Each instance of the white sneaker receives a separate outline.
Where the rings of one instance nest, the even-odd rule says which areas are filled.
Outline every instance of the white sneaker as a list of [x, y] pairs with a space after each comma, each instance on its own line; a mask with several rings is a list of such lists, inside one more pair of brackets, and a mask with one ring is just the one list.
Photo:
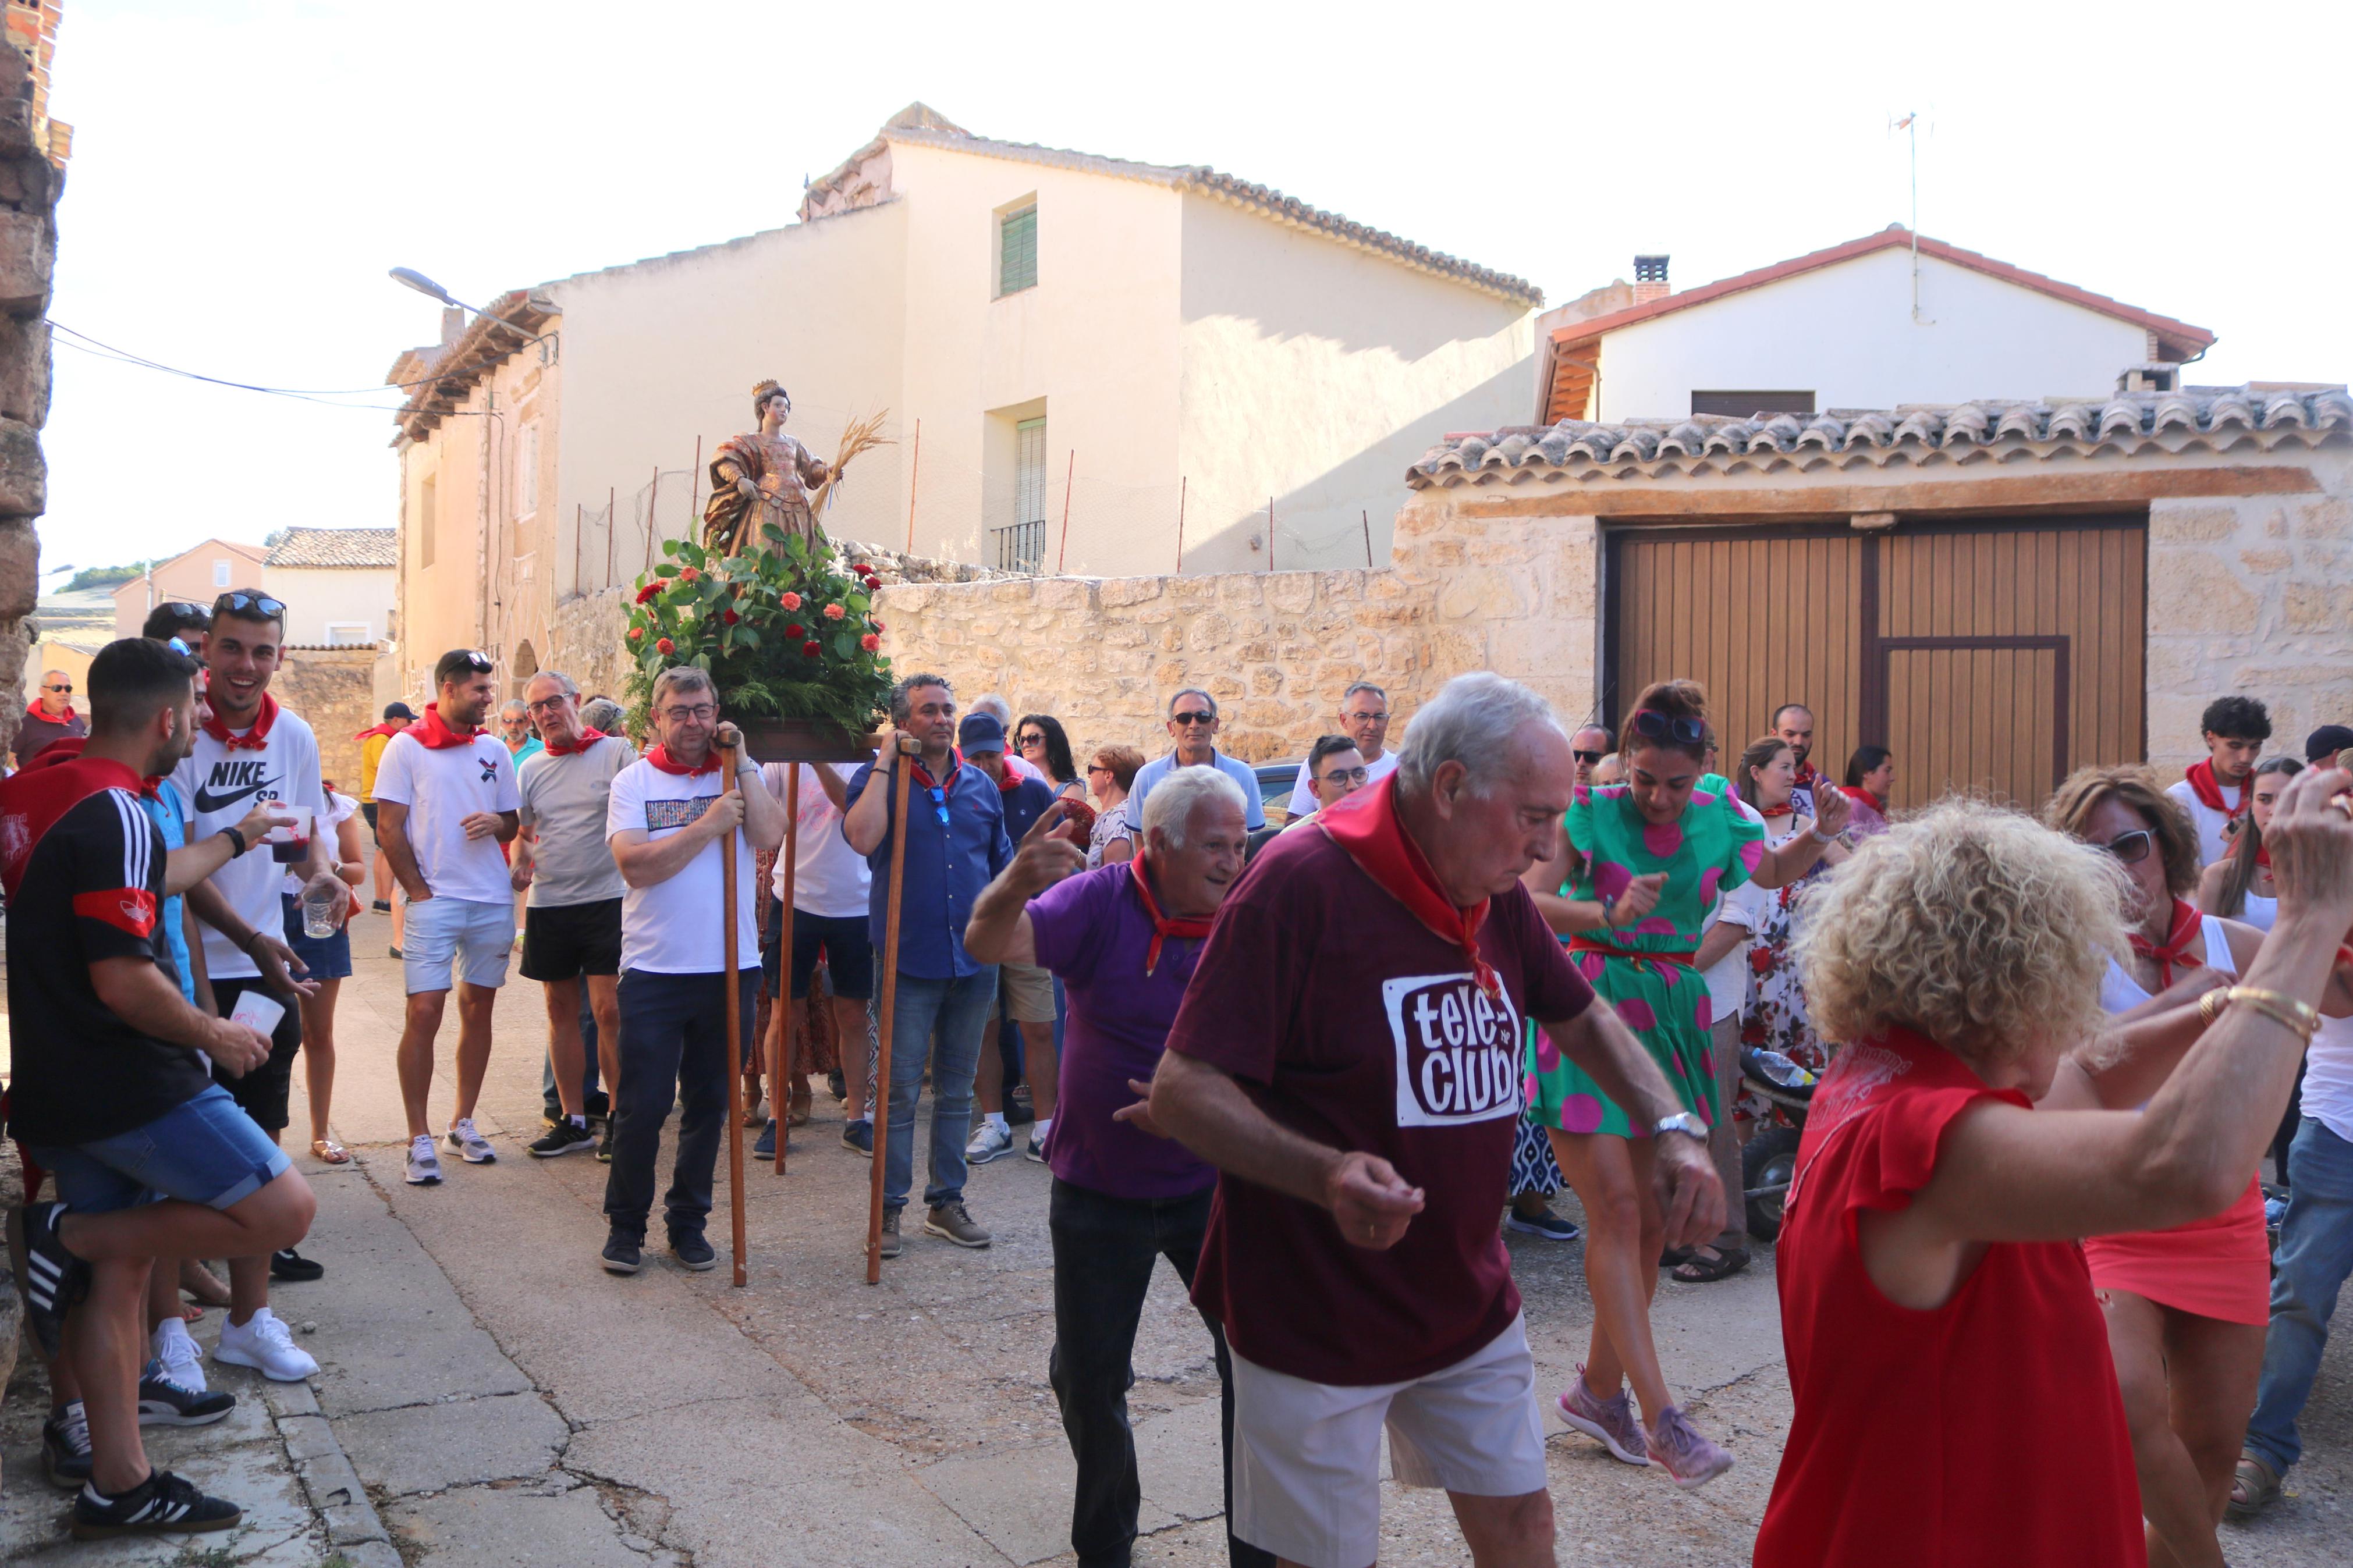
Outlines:
[[965, 1154], [969, 1164], [980, 1164], [992, 1162], [1011, 1152], [1013, 1148], [1012, 1136], [1008, 1127], [984, 1120], [968, 1144]]
[[189, 1334], [184, 1320], [173, 1316], [157, 1326], [153, 1336], [153, 1352], [165, 1378], [196, 1394], [207, 1391], [207, 1382], [201, 1363], [204, 1352]]
[[449, 1145], [459, 1151], [464, 1161], [470, 1163], [495, 1163], [497, 1158], [495, 1149], [478, 1131], [471, 1118], [454, 1121], [447, 1135]]
[[427, 1132], [412, 1139], [406, 1157], [406, 1178], [408, 1184], [438, 1184], [443, 1179], [433, 1136]]
[[290, 1330], [266, 1307], [258, 1310], [245, 1326], [224, 1321], [216, 1355], [223, 1363], [254, 1368], [274, 1382], [299, 1382], [319, 1372], [317, 1361], [295, 1344]]

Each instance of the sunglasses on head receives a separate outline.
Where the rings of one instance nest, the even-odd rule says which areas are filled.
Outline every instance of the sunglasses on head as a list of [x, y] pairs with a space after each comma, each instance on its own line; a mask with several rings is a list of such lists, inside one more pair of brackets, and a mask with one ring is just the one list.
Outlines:
[[1573, 755], [1577, 761], [1588, 766], [1598, 764], [1607, 753], [1602, 752], [1573, 749]]
[[222, 595], [216, 601], [211, 613], [216, 616], [224, 613], [250, 616], [258, 614], [260, 617], [283, 621], [287, 609], [282, 601], [264, 594], [233, 591]]
[[2122, 864], [2136, 864], [2147, 858], [2155, 844], [2154, 834], [2145, 828], [2129, 831], [2100, 847]]
[[1707, 733], [1705, 723], [1698, 719], [1681, 716], [1670, 716], [1652, 710], [1639, 710], [1631, 718], [1637, 734], [1654, 742], [1669, 742], [1686, 746], [1695, 746], [1704, 742]]
[[466, 668], [475, 673], [489, 673], [495, 669], [495, 662], [486, 654], [479, 650], [465, 650], [460, 661]]

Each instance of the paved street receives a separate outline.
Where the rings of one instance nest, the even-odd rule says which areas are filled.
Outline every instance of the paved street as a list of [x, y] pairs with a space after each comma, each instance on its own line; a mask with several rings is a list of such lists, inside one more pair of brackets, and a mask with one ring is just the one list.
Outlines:
[[[1071, 1462], [1044, 1379], [1051, 1327], [1046, 1170], [1014, 1159], [976, 1172], [968, 1196], [997, 1245], [974, 1253], [915, 1234], [878, 1289], [864, 1286], [861, 1253], [869, 1164], [838, 1144], [839, 1110], [824, 1093], [786, 1177], [750, 1176], [750, 1288], [728, 1286], [724, 1184], [713, 1226], [722, 1267], [699, 1276], [672, 1265], [656, 1237], [643, 1275], [615, 1280], [596, 1267], [604, 1169], [586, 1155], [537, 1163], [522, 1147], [538, 1133], [539, 988], [516, 981], [504, 995], [482, 1121], [503, 1154], [494, 1167], [448, 1163], [439, 1189], [405, 1186], [394, 1057], [401, 997], [381, 918], [357, 926], [364, 960], [343, 996], [335, 1124], [362, 1163], [312, 1173], [322, 1213], [306, 1249], [330, 1269], [320, 1284], [281, 1288], [277, 1304], [322, 1364], [314, 1396], [280, 1387], [214, 1429], [162, 1434], [156, 1453], [239, 1498], [254, 1514], [216, 1562], [385, 1563], [336, 1480], [353, 1472], [404, 1562], [425, 1565], [942, 1565], [1066, 1563]], [[1698, 1420], [1740, 1456], [1737, 1469], [1696, 1495], [1609, 1460], [1589, 1441], [1562, 1434], [1550, 1447], [1564, 1563], [1745, 1563], [1789, 1416], [1767, 1251], [1747, 1274], [1718, 1286], [1662, 1288], [1661, 1346]], [[1206, 1336], [1165, 1268], [1145, 1317], [1134, 1396], [1145, 1500], [1138, 1562], [1189, 1567], [1223, 1563], [1215, 1386]], [[2229, 1530], [2225, 1547], [2239, 1564], [2341, 1563], [2353, 1513], [2353, 1354], [2339, 1337], [2316, 1398], [2295, 1495], [2252, 1531]], [[59, 1500], [37, 1479], [38, 1372], [26, 1366], [9, 1393], [0, 1552], [13, 1563], [174, 1563], [179, 1543], [79, 1548], [61, 1541]], [[1546, 1397], [1572, 1374], [1590, 1323], [1577, 1247], [1512, 1237]], [[1383, 1563], [1457, 1563], [1464, 1556], [1441, 1497], [1389, 1488], [1385, 1498]], [[452, 1031], [446, 1031], [433, 1118], [448, 1116]], [[253, 1392], [252, 1374], [207, 1363], [219, 1385]]]

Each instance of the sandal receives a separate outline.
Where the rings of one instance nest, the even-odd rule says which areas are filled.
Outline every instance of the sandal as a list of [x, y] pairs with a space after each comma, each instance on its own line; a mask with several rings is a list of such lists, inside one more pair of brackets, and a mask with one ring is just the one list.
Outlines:
[[1659, 1267], [1664, 1268], [1678, 1268], [1690, 1261], [1695, 1254], [1696, 1249], [1690, 1247], [1670, 1247], [1662, 1250], [1659, 1259]]
[[204, 1264], [195, 1259], [183, 1259], [179, 1273], [179, 1290], [202, 1307], [226, 1308], [231, 1305], [231, 1296], [227, 1286]]
[[315, 1158], [329, 1165], [343, 1165], [350, 1163], [353, 1156], [338, 1142], [331, 1137], [312, 1140], [310, 1149]]
[[2236, 1465], [2226, 1507], [2226, 1516], [2232, 1520], [2243, 1521], [2253, 1518], [2280, 1495], [2281, 1477], [2267, 1462], [2243, 1451]]
[[[1728, 1278], [1744, 1270], [1751, 1259], [1748, 1251], [1742, 1247], [1719, 1248], [1711, 1245], [1693, 1250], [1689, 1258], [1672, 1269], [1671, 1277], [1676, 1280], [1687, 1283], [1711, 1283]], [[1703, 1256], [1713, 1252], [1715, 1257]]]

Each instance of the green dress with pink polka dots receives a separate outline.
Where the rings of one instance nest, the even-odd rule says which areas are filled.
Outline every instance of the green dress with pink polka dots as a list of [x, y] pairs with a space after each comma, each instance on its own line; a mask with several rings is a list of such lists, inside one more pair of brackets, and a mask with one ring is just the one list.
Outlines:
[[[1718, 894], [1746, 882], [1766, 854], [1763, 825], [1742, 815], [1724, 778], [1704, 775], [1679, 822], [1658, 826], [1645, 821], [1626, 785], [1579, 787], [1564, 819], [1570, 846], [1583, 857], [1582, 871], [1561, 893], [1582, 901], [1621, 894], [1636, 876], [1666, 873], [1655, 910], [1628, 931], [1586, 932], [1576, 942], [1579, 971], [1646, 1045], [1685, 1108], [1713, 1125], [1719, 1112], [1710, 1038], [1711, 1004], [1704, 976], [1690, 965], [1706, 911]], [[1540, 1125], [1576, 1133], [1647, 1136], [1587, 1073], [1562, 1054], [1540, 1027], [1532, 1027], [1525, 1065], [1529, 1081], [1527, 1115]]]

